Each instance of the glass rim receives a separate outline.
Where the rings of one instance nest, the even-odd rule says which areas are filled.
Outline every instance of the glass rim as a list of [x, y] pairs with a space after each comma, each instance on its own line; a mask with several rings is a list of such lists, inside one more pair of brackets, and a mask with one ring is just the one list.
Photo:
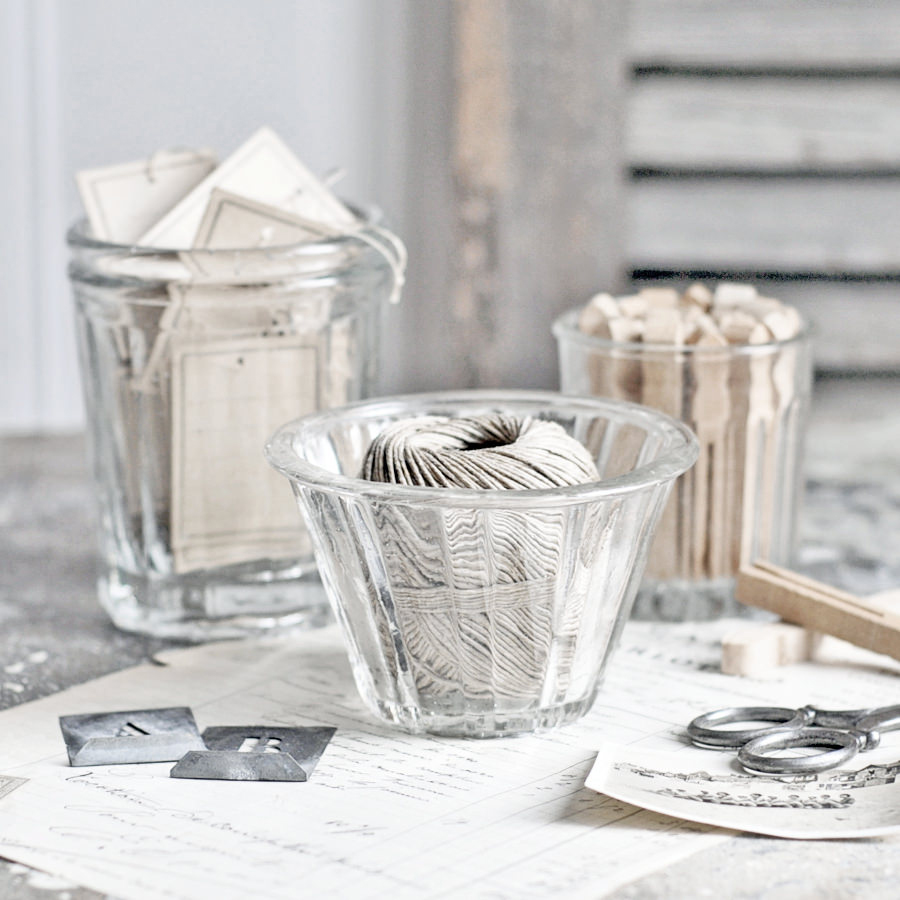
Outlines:
[[[67, 246], [81, 249], [103, 251], [124, 256], [176, 256], [187, 253], [198, 254], [212, 258], [270, 255], [275, 257], [312, 256], [321, 253], [332, 253], [353, 244], [370, 245], [353, 233], [323, 235], [323, 238], [259, 247], [229, 248], [182, 248], [160, 247], [131, 243], [124, 243], [109, 241], [96, 237], [90, 233], [90, 225], [86, 216], [80, 216], [70, 224], [66, 231]], [[382, 218], [380, 211], [374, 208], [363, 210], [353, 206], [348, 206], [360, 219], [362, 232], [379, 224]]]
[[[371, 499], [391, 500], [413, 506], [532, 509], [576, 505], [594, 500], [613, 499], [653, 488], [674, 480], [694, 464], [699, 454], [699, 443], [693, 432], [683, 423], [659, 411], [627, 401], [547, 391], [507, 389], [480, 389], [418, 393], [374, 398], [302, 416], [279, 427], [267, 443], [264, 452], [269, 463], [293, 482], [321, 491]], [[366, 419], [437, 414], [456, 415], [477, 414], [489, 408], [503, 409], [517, 406], [522, 408], [513, 412], [538, 416], [542, 410], [549, 413], [555, 410], [600, 415], [606, 414], [607, 420], [625, 414], [624, 423], [662, 431], [668, 445], [657, 458], [624, 474], [583, 484], [537, 489], [486, 489], [421, 487], [374, 481], [334, 472], [303, 459], [294, 448], [295, 440], [305, 431], [322, 429], [348, 415], [361, 416]], [[467, 405], [474, 407], [468, 413], [463, 409]], [[525, 406], [537, 407], [529, 412]]]
[[682, 353], [686, 355], [715, 356], [766, 355], [786, 347], [807, 343], [811, 335], [811, 327], [805, 318], [797, 311], [802, 325], [797, 333], [789, 338], [775, 339], [760, 343], [730, 343], [719, 346], [666, 343], [648, 343], [641, 341], [622, 341], [604, 338], [584, 333], [577, 327], [577, 319], [582, 307], [576, 307], [561, 314], [552, 322], [551, 331], [558, 340], [565, 339], [600, 350], [618, 350], [636, 354], [665, 354]]

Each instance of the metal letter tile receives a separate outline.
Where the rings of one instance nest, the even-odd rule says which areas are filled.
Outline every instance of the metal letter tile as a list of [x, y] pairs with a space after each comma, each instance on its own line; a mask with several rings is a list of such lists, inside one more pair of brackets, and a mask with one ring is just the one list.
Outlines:
[[62, 716], [59, 720], [71, 766], [105, 765], [158, 762], [177, 760], [190, 751], [204, 748], [193, 714], [188, 707], [169, 708]]
[[202, 732], [207, 751], [190, 751], [171, 769], [171, 776], [178, 778], [261, 781], [307, 781], [330, 740], [336, 731], [333, 727], [306, 727], [243, 726], [239, 727], [211, 727]]

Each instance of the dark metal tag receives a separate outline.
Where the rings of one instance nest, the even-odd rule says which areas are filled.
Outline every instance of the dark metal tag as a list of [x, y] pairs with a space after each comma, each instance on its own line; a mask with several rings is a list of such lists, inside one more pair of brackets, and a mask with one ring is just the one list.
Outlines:
[[171, 776], [178, 778], [261, 781], [307, 781], [337, 728], [320, 726], [310, 727], [242, 726], [238, 727], [211, 727], [202, 732], [207, 751], [190, 751], [171, 769]]
[[59, 721], [71, 766], [105, 765], [159, 762], [177, 760], [187, 752], [204, 748], [193, 714], [187, 706], [170, 708], [61, 716]]

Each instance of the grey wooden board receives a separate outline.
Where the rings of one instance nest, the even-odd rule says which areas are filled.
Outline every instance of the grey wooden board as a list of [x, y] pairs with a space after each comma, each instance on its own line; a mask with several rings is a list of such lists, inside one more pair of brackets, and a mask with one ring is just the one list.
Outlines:
[[[768, 279], [754, 281], [762, 294], [780, 299], [797, 307], [812, 327], [815, 365], [817, 369], [830, 371], [859, 370], [900, 372], [900, 282], [834, 282], [811, 280], [794, 281]], [[690, 282], [681, 279], [635, 281], [635, 287], [670, 285], [683, 288]], [[716, 282], [712, 279], [705, 280], [711, 286]]]
[[616, 281], [622, 269], [622, 218], [624, 183], [620, 152], [621, 119], [625, 80], [623, 0], [463, 0], [453, 5], [456, 91], [454, 102], [454, 229], [452, 285], [446, 306], [435, 301], [428, 311], [442, 326], [442, 342], [457, 352], [443, 371], [448, 384], [468, 386], [550, 386], [556, 381], [556, 358], [549, 330], [552, 319], [602, 282]]
[[632, 0], [629, 54], [636, 63], [646, 65], [705, 65], [731, 67], [750, 66], [796, 68], [825, 66], [869, 69], [900, 64], [900, 4], [891, 0], [722, 0]]
[[728, 900], [843, 900], [863, 897], [867, 900], [895, 900], [897, 889], [888, 874], [897, 845], [878, 840], [838, 841], [792, 841], [741, 834], [732, 841], [716, 845], [674, 865], [606, 895], [604, 900], [656, 900], [660, 898], [696, 898], [713, 896]]
[[665, 77], [653, 76], [635, 79], [628, 94], [626, 131], [627, 157], [633, 167], [668, 169], [676, 168], [829, 171], [897, 170], [900, 166], [900, 79], [752, 78]]
[[750, 269], [760, 271], [839, 273], [846, 272], [900, 272], [900, 178], [860, 178], [835, 180], [776, 178], [683, 179], [651, 178], [633, 182], [630, 195], [628, 257], [633, 268], [694, 269]]

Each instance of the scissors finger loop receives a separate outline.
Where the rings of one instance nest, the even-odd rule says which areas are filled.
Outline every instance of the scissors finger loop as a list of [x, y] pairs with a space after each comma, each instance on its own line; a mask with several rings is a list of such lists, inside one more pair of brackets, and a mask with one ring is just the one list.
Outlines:
[[[782, 732], [788, 729], [795, 731], [810, 723], [814, 714], [810, 708], [797, 709], [774, 707], [736, 707], [723, 709], [697, 716], [689, 725], [687, 731], [692, 742], [700, 746], [735, 749], [756, 738], [775, 732]], [[721, 727], [736, 723], [749, 723], [752, 722], [773, 723], [771, 727], [756, 727], [744, 729], [735, 729]]]
[[[870, 746], [870, 733], [814, 727], [806, 727], [793, 731], [783, 729], [752, 739], [739, 750], [738, 759], [742, 766], [749, 771], [770, 774], [813, 774], [839, 766], [853, 758], [859, 750], [866, 749]], [[778, 757], [769, 755], [785, 749], [827, 747], [824, 752], [797, 758]]]

